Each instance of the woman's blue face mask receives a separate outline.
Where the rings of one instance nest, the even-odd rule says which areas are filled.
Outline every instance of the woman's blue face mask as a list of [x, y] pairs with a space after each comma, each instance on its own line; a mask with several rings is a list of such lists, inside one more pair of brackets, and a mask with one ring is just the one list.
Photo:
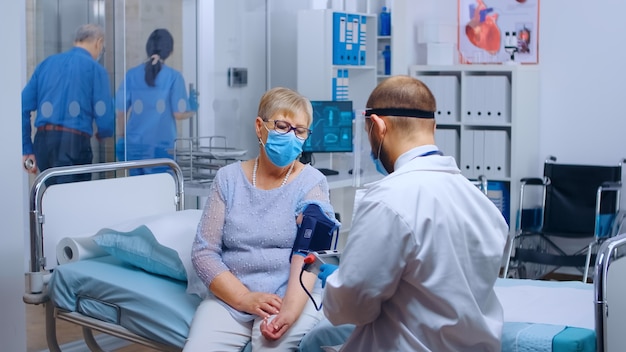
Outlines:
[[268, 138], [263, 146], [268, 157], [272, 163], [279, 167], [285, 167], [295, 160], [302, 152], [302, 148], [304, 141], [296, 137], [295, 133], [291, 132], [283, 134], [273, 130], [270, 130], [264, 125], [268, 132]]

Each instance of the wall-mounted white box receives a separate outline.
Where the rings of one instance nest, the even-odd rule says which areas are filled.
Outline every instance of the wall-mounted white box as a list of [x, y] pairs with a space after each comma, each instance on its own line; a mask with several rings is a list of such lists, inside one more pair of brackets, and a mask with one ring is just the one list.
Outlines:
[[417, 64], [422, 65], [453, 65], [455, 62], [455, 43], [419, 43], [417, 46]]

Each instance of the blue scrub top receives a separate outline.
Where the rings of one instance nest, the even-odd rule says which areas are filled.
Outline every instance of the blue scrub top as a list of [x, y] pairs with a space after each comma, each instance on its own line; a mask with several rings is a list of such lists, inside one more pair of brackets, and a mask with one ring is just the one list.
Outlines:
[[154, 87], [148, 86], [145, 80], [145, 74], [144, 63], [128, 70], [124, 81], [120, 86], [116, 94], [116, 110], [122, 112], [130, 112], [127, 120], [125, 141], [126, 147], [126, 160], [134, 160], [161, 157], [170, 157], [176, 135], [176, 124], [173, 112], [184, 112], [188, 110], [188, 98], [184, 80], [181, 74], [172, 68], [163, 64], [161, 69], [156, 78]]
[[37, 115], [33, 126], [38, 127], [48, 124], [58, 125], [87, 133], [93, 136], [93, 121], [95, 120], [98, 130], [98, 137], [103, 138], [112, 136], [114, 129], [114, 112], [109, 80], [106, 70], [91, 55], [86, 49], [75, 47], [68, 51], [50, 56], [39, 64], [28, 83], [22, 92], [22, 109], [23, 155], [33, 154], [33, 147], [31, 137], [31, 112], [37, 110]]

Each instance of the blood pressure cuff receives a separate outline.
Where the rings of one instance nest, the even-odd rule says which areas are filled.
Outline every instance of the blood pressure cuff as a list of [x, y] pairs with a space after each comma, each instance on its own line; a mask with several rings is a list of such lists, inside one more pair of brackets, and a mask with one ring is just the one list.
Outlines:
[[[326, 214], [319, 205], [311, 203], [306, 205], [302, 213], [303, 216], [302, 221], [298, 228], [292, 251], [292, 253], [307, 253], [313, 251], [330, 250], [334, 239], [339, 233], [340, 223]], [[336, 240], [334, 246], [336, 249]]]

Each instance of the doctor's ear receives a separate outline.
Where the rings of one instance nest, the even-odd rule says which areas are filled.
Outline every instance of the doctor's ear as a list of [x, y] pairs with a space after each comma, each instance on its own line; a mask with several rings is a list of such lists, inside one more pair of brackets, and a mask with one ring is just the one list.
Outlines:
[[381, 134], [381, 135], [386, 133], [387, 128], [385, 120], [380, 116], [375, 114], [371, 114], [370, 119], [371, 123], [375, 125], [375, 129], [373, 125], [372, 127], [372, 132], [375, 132]]

